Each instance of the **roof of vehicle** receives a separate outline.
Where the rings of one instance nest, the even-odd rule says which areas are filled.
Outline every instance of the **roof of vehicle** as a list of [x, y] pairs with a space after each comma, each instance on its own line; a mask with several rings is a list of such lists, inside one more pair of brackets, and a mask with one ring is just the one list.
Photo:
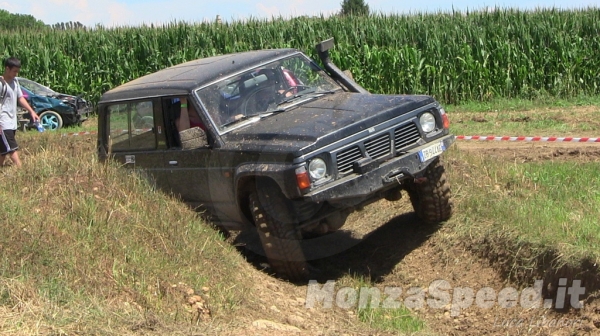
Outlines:
[[99, 103], [159, 96], [178, 95], [184, 95], [199, 87], [210, 83], [216, 80], [275, 59], [296, 53], [298, 49], [274, 49], [244, 52], [211, 57], [194, 60], [167, 68], [139, 78], [119, 86], [103, 94]]

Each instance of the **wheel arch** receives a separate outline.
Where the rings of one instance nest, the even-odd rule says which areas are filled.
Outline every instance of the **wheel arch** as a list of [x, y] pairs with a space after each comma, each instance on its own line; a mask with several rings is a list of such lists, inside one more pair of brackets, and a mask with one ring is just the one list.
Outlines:
[[259, 183], [264, 185], [265, 184], [277, 185], [279, 189], [283, 191], [281, 187], [277, 181], [270, 176], [260, 175], [246, 175], [241, 177], [237, 180], [236, 187], [236, 198], [238, 209], [241, 213], [245, 219], [247, 219], [249, 223], [254, 224], [254, 220], [250, 211], [249, 202], [249, 197], [251, 193], [257, 190]]

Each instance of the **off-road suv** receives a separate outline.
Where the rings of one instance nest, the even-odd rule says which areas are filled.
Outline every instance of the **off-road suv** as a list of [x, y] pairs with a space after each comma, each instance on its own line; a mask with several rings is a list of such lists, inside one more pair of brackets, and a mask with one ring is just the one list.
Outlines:
[[272, 269], [280, 275], [292, 280], [303, 279], [307, 274], [307, 264], [301, 239], [326, 235], [341, 228], [349, 214], [356, 209], [382, 198], [397, 202], [405, 189], [409, 196], [415, 211], [422, 222], [435, 223], [447, 220], [452, 212], [449, 187], [439, 157], [454, 141], [444, 109], [431, 96], [370, 94], [330, 61], [328, 50], [334, 45], [331, 39], [316, 45], [324, 69], [297, 49], [285, 49], [254, 51], [204, 58], [174, 66], [140, 78], [106, 92], [99, 102], [98, 148], [100, 159], [113, 158], [128, 166], [145, 170], [157, 187], [173, 192], [193, 206], [200, 205], [210, 213], [215, 223], [228, 230], [256, 230]]

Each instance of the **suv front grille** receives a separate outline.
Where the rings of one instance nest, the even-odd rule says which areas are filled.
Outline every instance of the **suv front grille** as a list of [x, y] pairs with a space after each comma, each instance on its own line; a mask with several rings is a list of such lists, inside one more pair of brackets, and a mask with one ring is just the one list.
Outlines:
[[338, 173], [342, 176], [353, 171], [353, 163], [365, 157], [369, 157], [374, 160], [381, 159], [392, 155], [392, 153], [397, 154], [401, 150], [417, 143], [421, 137], [417, 125], [413, 122], [409, 122], [393, 130], [394, 142], [394, 149], [392, 149], [392, 143], [391, 139], [392, 133], [392, 129], [373, 138], [368, 139], [361, 143], [356, 144], [336, 154], [336, 161]]
[[416, 124], [411, 122], [398, 128], [394, 131], [395, 143], [395, 147], [396, 151], [408, 146], [416, 143], [421, 137], [418, 129], [417, 128]]
[[337, 164], [338, 172], [341, 174], [350, 173], [353, 169], [353, 162], [357, 161], [363, 157], [361, 152], [358, 146], [354, 146], [341, 152], [337, 154]]
[[365, 141], [365, 149], [367, 153], [372, 159], [377, 159], [389, 155], [391, 151], [391, 146], [390, 135], [387, 133], [376, 138]]

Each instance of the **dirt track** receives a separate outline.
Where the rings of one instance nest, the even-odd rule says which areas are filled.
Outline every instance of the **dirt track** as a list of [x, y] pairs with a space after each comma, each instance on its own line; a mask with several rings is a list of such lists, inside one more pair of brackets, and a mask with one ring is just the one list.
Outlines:
[[[383, 200], [367, 207], [351, 216], [341, 233], [351, 247], [341, 253], [310, 262], [322, 272], [315, 276], [319, 281], [334, 280], [342, 287], [348, 280], [348, 274], [361, 276], [382, 290], [387, 286], [396, 286], [405, 290], [414, 286], [427, 289], [433, 280], [446, 280], [454, 287], [471, 287], [477, 290], [488, 286], [498, 291], [509, 286], [520, 287], [506, 281], [497, 266], [475, 256], [458, 242], [455, 246], [440, 246], [437, 239], [449, 230], [444, 227], [427, 227], [418, 222], [406, 198], [396, 203]], [[355, 309], [304, 308], [307, 286], [294, 285], [277, 279], [261, 271], [247, 274], [254, 286], [252, 299], [240, 304], [240, 314], [235, 321], [207, 326], [206, 334], [251, 335], [380, 335], [397, 334], [377, 331], [358, 322]], [[417, 309], [412, 313], [424, 320], [431, 332], [441, 335], [600, 335], [600, 300], [585, 303], [585, 309], [560, 312], [547, 309], [498, 308], [484, 309], [473, 306], [464, 310], [457, 317], [451, 316], [449, 307]], [[548, 160], [590, 162], [600, 162], [600, 144], [562, 143], [537, 143], [474, 141], [457, 141], [457, 150], [473, 152], [517, 163]], [[248, 259], [260, 270], [264, 270], [266, 262], [261, 256], [248, 254]], [[559, 320], [576, 326], [559, 328], [548, 324]], [[86, 138], [93, 146], [93, 139]]]
[[[438, 237], [445, 234], [446, 227], [426, 227], [415, 217], [407, 199], [394, 203], [383, 200], [352, 214], [343, 230], [353, 246], [344, 252], [310, 262], [322, 272], [317, 277], [321, 284], [330, 279], [342, 284], [347, 273], [370, 280], [383, 293], [384, 286], [402, 287], [405, 291], [412, 287], [420, 287], [426, 290], [434, 280], [446, 280], [454, 287], [470, 287], [477, 291], [484, 287], [491, 287], [498, 293], [502, 288], [515, 287], [520, 292], [525, 286], [532, 286], [533, 282], [521, 286], [508, 282], [494, 265], [473, 255], [459, 242], [454, 246], [437, 246]], [[426, 305], [412, 312], [424, 320], [434, 334], [445, 335], [600, 335], [600, 303], [589, 298], [581, 310], [572, 309], [560, 312], [550, 309], [524, 309], [518, 305], [513, 308], [501, 308], [496, 305], [490, 309], [479, 308], [474, 305], [461, 311], [457, 316], [452, 316], [450, 305], [440, 308], [430, 308]], [[261, 303], [256, 311], [256, 317], [296, 326], [289, 334], [388, 334], [363, 328], [358, 322], [353, 309], [305, 309], [301, 300], [306, 296], [307, 286], [295, 286], [269, 277], [260, 298]], [[558, 143], [520, 143], [459, 141], [456, 146], [461, 151], [473, 151], [518, 163], [524, 162], [550, 160], [571, 161], [600, 161], [600, 144]], [[262, 326], [252, 328], [252, 333], [273, 334], [275, 328]], [[258, 268], [265, 266], [265, 260], [254, 255], [251, 259]], [[357, 240], [370, 231], [364, 239]], [[282, 334], [284, 330], [278, 330], [276, 334]], [[401, 300], [408, 296], [403, 294]]]

